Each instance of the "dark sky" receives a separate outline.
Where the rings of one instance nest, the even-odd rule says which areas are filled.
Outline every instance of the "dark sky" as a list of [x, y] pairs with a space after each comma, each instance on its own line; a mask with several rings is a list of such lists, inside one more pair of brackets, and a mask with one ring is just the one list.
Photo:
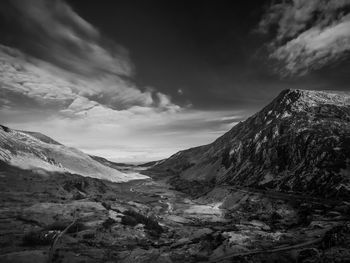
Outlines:
[[[239, 107], [243, 104], [253, 104], [261, 97], [253, 98], [251, 92], [245, 88], [270, 81], [270, 77], [263, 73], [262, 65], [256, 65], [256, 61], [252, 61], [257, 50], [261, 46], [264, 36], [252, 33], [254, 29], [258, 24], [262, 14], [262, 1], [258, 4], [254, 1], [132, 1], [100, 1], [98, 5], [93, 1], [69, 1], [76, 11], [107, 35], [129, 49], [131, 58], [136, 66], [135, 81], [142, 86], [150, 85], [172, 96], [177, 103], [190, 103], [199, 108], [226, 108]], [[178, 92], [179, 88], [183, 92], [182, 97]], [[263, 100], [267, 99], [262, 92]], [[249, 78], [254, 74], [254, 79]]]
[[[304, 76], [281, 77], [271, 71], [271, 61], [267, 59], [266, 47], [276, 35], [272, 33], [277, 29], [275, 24], [268, 34], [262, 34], [258, 24], [263, 20], [272, 1], [237, 1], [221, 0], [217, 1], [155, 0], [144, 1], [132, 0], [103, 1], [85, 0], [68, 0], [67, 3], [84, 19], [95, 27], [110, 41], [114, 41], [127, 49], [135, 70], [131, 80], [141, 87], [150, 86], [172, 96], [173, 101], [182, 105], [190, 104], [199, 109], [225, 108], [260, 107], [284, 88], [346, 89], [349, 78], [347, 78], [348, 66], [343, 61], [339, 67], [333, 63], [324, 71], [319, 69]], [[27, 37], [25, 30], [10, 18], [9, 23], [2, 23], [2, 32], [8, 32], [2, 36], [4, 42], [14, 43], [37, 56], [47, 58], [48, 54], [43, 53], [38, 47], [33, 48], [28, 40], [23, 42], [23, 36]], [[313, 18], [309, 24], [317, 24], [317, 19]], [[320, 7], [325, 1], [311, 1], [320, 3]], [[347, 69], [342, 73], [344, 65]]]
[[[259, 107], [274, 96], [282, 89], [292, 87], [324, 89], [346, 89], [348, 82], [348, 66], [345, 73], [338, 73], [344, 64], [334, 69], [334, 65], [326, 70], [326, 78], [322, 70], [305, 77], [291, 78], [282, 78], [278, 75], [272, 73], [269, 68], [270, 61], [266, 60], [264, 45], [271, 40], [271, 34], [261, 34], [257, 29], [271, 1], [231, 1], [227, 0], [213, 1], [190, 1], [186, 0], [166, 1], [155, 0], [145, 1], [130, 0], [120, 1], [89, 1], [71, 0], [69, 2], [77, 12], [107, 35], [129, 49], [131, 58], [136, 67], [135, 81], [142, 86], [150, 85], [172, 96], [177, 103], [191, 103], [197, 108], [240, 108], [244, 105], [250, 107]], [[178, 89], [181, 89], [185, 96], [179, 96]]]
[[[1, 116], [5, 122], [16, 127], [31, 129], [35, 125], [53, 136], [61, 137], [57, 130], [49, 129], [45, 121], [38, 124], [38, 119], [57, 119], [69, 124], [84, 120], [87, 127], [97, 120], [106, 119], [103, 123], [109, 130], [112, 121], [104, 116], [111, 116], [113, 121], [120, 124], [118, 130], [138, 130], [123, 141], [132, 141], [131, 137], [158, 134], [150, 141], [165, 142], [159, 145], [165, 154], [187, 147], [209, 142], [241, 120], [258, 110], [285, 88], [349, 90], [350, 72], [350, 0], [251, 1], [147, 0], [98, 0], [2, 0], [0, 4], [0, 44], [6, 45], [1, 50], [2, 65]], [[87, 144], [72, 135], [76, 131], [68, 131], [59, 139], [84, 149], [88, 148]], [[85, 141], [94, 140], [95, 150], [102, 149], [109, 157], [114, 149], [103, 148], [106, 143], [86, 136]], [[108, 130], [106, 140], [116, 137]], [[139, 144], [149, 149], [149, 145], [142, 139]], [[15, 72], [10, 74], [7, 66], [13, 67]], [[134, 152], [143, 152], [138, 147], [134, 146]], [[119, 142], [122, 149], [129, 147]], [[11, 49], [18, 48], [21, 55]]]

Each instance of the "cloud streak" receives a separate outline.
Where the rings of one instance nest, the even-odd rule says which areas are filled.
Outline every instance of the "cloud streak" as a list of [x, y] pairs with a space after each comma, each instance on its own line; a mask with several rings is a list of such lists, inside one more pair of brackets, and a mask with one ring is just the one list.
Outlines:
[[115, 110], [127, 109], [135, 106], [144, 107], [148, 107], [159, 110], [177, 110], [179, 107], [173, 104], [168, 96], [152, 89], [141, 91], [133, 84], [111, 75], [95, 79], [78, 78], [66, 71], [60, 69], [42, 61], [29, 57], [17, 50], [0, 45], [0, 57], [1, 89], [4, 97], [24, 96], [31, 100], [34, 108], [40, 105], [45, 105], [60, 109], [64, 109], [70, 105], [83, 100], [93, 102]]
[[269, 6], [264, 16], [259, 25], [259, 32], [272, 34], [274, 38], [269, 44], [270, 53], [269, 58], [277, 62], [277, 66], [273, 69], [283, 76], [304, 75], [310, 72], [321, 68], [341, 59], [347, 57], [350, 50], [350, 0], [337, 0], [333, 1], [319, 0], [295, 0], [274, 3]]
[[105, 73], [127, 76], [131, 75], [133, 71], [133, 66], [128, 56], [128, 51], [121, 46], [109, 41], [101, 35], [99, 31], [81, 17], [67, 4], [63, 1], [59, 0], [29, 0], [25, 1], [17, 0], [13, 0], [9, 1], [5, 0], [2, 4], [2, 14], [7, 17], [22, 30], [24, 43], [20, 45], [40, 58], [82, 75], [95, 77]]
[[0, 3], [0, 13], [9, 20], [13, 30], [11, 37], [17, 40], [17, 45], [24, 53], [14, 49], [3, 46], [0, 47], [4, 87], [11, 87], [12, 91], [29, 97], [37, 102], [49, 104], [62, 103], [66, 106], [81, 96], [110, 108], [119, 110], [137, 106], [158, 108], [162, 110], [174, 109], [174, 106], [167, 95], [158, 92], [152, 88], [137, 87], [131, 80], [134, 73], [134, 64], [130, 61], [127, 49], [104, 37], [99, 30], [81, 17], [63, 0], [30, 0], [26, 1], [14, 0], [5, 0]]

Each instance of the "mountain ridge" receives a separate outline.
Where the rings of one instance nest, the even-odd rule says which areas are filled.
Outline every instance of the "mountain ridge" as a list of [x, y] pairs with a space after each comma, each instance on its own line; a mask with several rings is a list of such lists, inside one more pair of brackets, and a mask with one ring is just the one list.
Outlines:
[[177, 186], [176, 179], [201, 183], [227, 184], [285, 191], [308, 192], [314, 195], [321, 195], [325, 193], [330, 196], [350, 196], [350, 146], [350, 93], [342, 92], [289, 89], [281, 92], [274, 100], [261, 110], [244, 121], [237, 124], [233, 128], [210, 144], [178, 152], [163, 162], [150, 169], [157, 172], [164, 171], [176, 177], [172, 182]]

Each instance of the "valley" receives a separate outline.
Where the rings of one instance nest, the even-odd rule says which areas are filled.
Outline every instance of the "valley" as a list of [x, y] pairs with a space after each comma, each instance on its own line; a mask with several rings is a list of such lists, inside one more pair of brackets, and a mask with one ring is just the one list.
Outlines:
[[[116, 183], [70, 174], [57, 174], [53, 173], [39, 174], [17, 168], [1, 163], [1, 215], [0, 222], [1, 262], [103, 262], [233, 262], [295, 262], [301, 258], [316, 260], [321, 254], [332, 262], [341, 256], [348, 259], [350, 252], [349, 202], [329, 199], [326, 204], [323, 199], [301, 197], [293, 198], [287, 194], [271, 193], [227, 186], [217, 187], [203, 195], [195, 197], [177, 191], [163, 179], [147, 179], [131, 181], [126, 183]], [[53, 248], [52, 242], [58, 235], [65, 231]], [[134, 167], [129, 167], [128, 171], [133, 172]]]

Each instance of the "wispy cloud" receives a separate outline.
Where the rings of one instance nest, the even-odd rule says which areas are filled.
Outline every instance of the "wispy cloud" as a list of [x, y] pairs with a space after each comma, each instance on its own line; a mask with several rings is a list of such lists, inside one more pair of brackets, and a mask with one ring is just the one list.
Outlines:
[[[0, 73], [1, 89], [4, 97], [12, 98], [17, 97], [26, 97], [32, 101], [31, 103], [34, 108], [40, 105], [62, 109], [76, 107], [77, 103], [82, 104], [88, 101], [92, 103], [104, 105], [106, 107], [117, 110], [127, 109], [136, 106], [153, 108], [159, 110], [177, 110], [179, 107], [171, 102], [170, 97], [152, 89], [147, 89], [142, 91], [136, 87], [133, 83], [114, 76], [108, 75], [102, 78], [90, 79], [79, 77], [45, 62], [28, 56], [17, 50], [0, 45]], [[90, 104], [86, 104], [85, 107]]]
[[81, 17], [67, 4], [62, 0], [28, 0], [24, 1], [18, 0], [4, 0], [0, 9], [3, 15], [11, 19], [12, 23], [21, 28], [21, 36], [25, 42], [21, 46], [42, 59], [49, 61], [64, 68], [74, 72], [95, 77], [101, 74], [106, 73], [129, 76], [132, 74], [133, 66], [128, 56], [128, 51], [121, 46], [113, 42], [109, 41], [93, 26]]
[[270, 53], [270, 59], [277, 61], [277, 65], [274, 69], [283, 76], [300, 75], [304, 75], [313, 70], [321, 68], [347, 56], [350, 50], [350, 0], [336, 0], [332, 1], [322, 0], [294, 0], [292, 1], [285, 1], [275, 2], [268, 7], [266, 13], [260, 23], [259, 28], [260, 32], [273, 34], [274, 38], [269, 45]]
[[13, 38], [17, 40], [17, 45], [24, 53], [12, 48], [1, 46], [0, 50], [2, 63], [1, 69], [3, 73], [2, 79], [5, 84], [12, 87], [8, 90], [18, 92], [43, 103], [53, 103], [57, 102], [67, 104], [75, 100], [78, 95], [114, 109], [126, 109], [133, 106], [147, 106], [166, 110], [174, 108], [168, 96], [158, 92], [153, 88], [137, 87], [132, 81], [134, 66], [129, 58], [127, 49], [104, 37], [99, 30], [82, 18], [63, 0], [29, 0], [25, 1], [15, 0], [4, 0], [0, 5], [0, 14], [8, 18], [12, 24], [20, 28], [20, 32], [13, 32]]

